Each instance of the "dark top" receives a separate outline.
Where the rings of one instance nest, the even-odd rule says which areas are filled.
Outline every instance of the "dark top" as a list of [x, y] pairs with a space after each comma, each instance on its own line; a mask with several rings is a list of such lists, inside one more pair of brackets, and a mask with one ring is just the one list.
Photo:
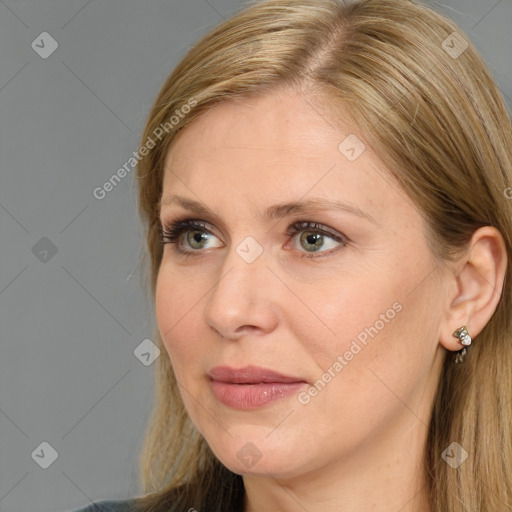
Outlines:
[[132, 512], [135, 510], [133, 507], [134, 500], [119, 500], [115, 501], [109, 500], [104, 501], [96, 502], [74, 511], [75, 512]]

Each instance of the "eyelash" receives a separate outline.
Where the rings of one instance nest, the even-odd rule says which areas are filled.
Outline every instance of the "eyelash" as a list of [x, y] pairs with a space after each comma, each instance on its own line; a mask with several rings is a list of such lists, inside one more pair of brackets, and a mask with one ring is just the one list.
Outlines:
[[[186, 219], [178, 219], [168, 225], [161, 226], [162, 241], [162, 245], [171, 244], [176, 246], [175, 251], [180, 255], [186, 258], [190, 256], [199, 256], [202, 250], [183, 250], [178, 243], [180, 238], [183, 233], [190, 230], [195, 231], [201, 231], [214, 235], [201, 220]], [[299, 221], [289, 226], [286, 232], [287, 236], [293, 236], [304, 231], [320, 234], [328, 237], [341, 244], [341, 247], [345, 247], [350, 241], [346, 236], [342, 235], [341, 237], [325, 229], [323, 225], [308, 221]], [[300, 257], [310, 259], [317, 258], [329, 255], [338, 250], [338, 248], [330, 251], [323, 251], [319, 253], [305, 253]]]

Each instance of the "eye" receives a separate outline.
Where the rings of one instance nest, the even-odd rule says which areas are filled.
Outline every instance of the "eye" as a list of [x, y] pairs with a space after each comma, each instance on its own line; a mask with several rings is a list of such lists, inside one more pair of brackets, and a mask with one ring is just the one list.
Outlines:
[[[297, 222], [288, 228], [287, 235], [292, 236], [299, 234], [298, 241], [300, 247], [306, 249], [306, 252], [312, 254], [304, 254], [302, 257], [312, 258], [317, 257], [314, 253], [321, 252], [321, 256], [325, 256], [331, 254], [335, 251], [326, 251], [320, 249], [330, 249], [339, 245], [343, 246], [347, 245], [348, 241], [347, 237], [331, 232], [328, 228], [313, 222], [306, 222]], [[329, 242], [326, 244], [326, 239]]]
[[[205, 243], [208, 242], [210, 236], [214, 236], [203, 222], [191, 219], [185, 219], [176, 221], [162, 228], [162, 244], [174, 244], [178, 253], [185, 254], [189, 254], [193, 251], [197, 251], [201, 249], [210, 248], [205, 246]], [[188, 250], [183, 250], [182, 245], [184, 238], [192, 251]]]
[[[193, 219], [174, 220], [170, 225], [162, 227], [162, 244], [174, 244], [177, 253], [186, 257], [198, 255], [204, 249], [223, 246], [222, 244], [211, 246], [206, 245], [211, 238], [215, 237], [204, 222]], [[304, 221], [292, 224], [285, 233], [292, 238], [301, 233], [297, 240], [300, 245], [294, 244], [297, 251], [305, 253], [300, 257], [314, 258], [331, 254], [335, 251], [324, 250], [347, 245], [348, 241], [347, 237], [335, 233], [323, 226], [313, 222]], [[320, 253], [318, 257], [316, 253]]]

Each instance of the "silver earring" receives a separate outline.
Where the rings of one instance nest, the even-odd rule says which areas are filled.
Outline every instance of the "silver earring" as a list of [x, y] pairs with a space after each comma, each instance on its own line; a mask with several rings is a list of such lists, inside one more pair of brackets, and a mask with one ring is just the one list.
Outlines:
[[458, 351], [455, 358], [455, 363], [462, 363], [467, 351], [466, 347], [471, 346], [472, 339], [468, 332], [466, 324], [458, 329], [454, 331], [452, 335], [457, 338], [458, 338], [460, 342], [463, 346], [462, 350]]

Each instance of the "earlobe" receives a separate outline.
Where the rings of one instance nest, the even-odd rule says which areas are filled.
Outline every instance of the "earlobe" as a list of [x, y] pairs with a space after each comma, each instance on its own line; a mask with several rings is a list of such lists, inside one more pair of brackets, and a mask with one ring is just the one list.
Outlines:
[[[440, 342], [448, 351], [457, 351], [470, 346], [463, 343], [475, 338], [483, 329], [494, 313], [499, 303], [503, 287], [507, 264], [507, 258], [506, 247], [502, 236], [498, 230], [491, 226], [485, 226], [475, 231], [469, 245], [470, 249], [459, 261], [452, 277], [455, 282], [456, 290], [447, 311], [440, 333]], [[467, 338], [462, 330], [465, 326], [467, 330]]]

